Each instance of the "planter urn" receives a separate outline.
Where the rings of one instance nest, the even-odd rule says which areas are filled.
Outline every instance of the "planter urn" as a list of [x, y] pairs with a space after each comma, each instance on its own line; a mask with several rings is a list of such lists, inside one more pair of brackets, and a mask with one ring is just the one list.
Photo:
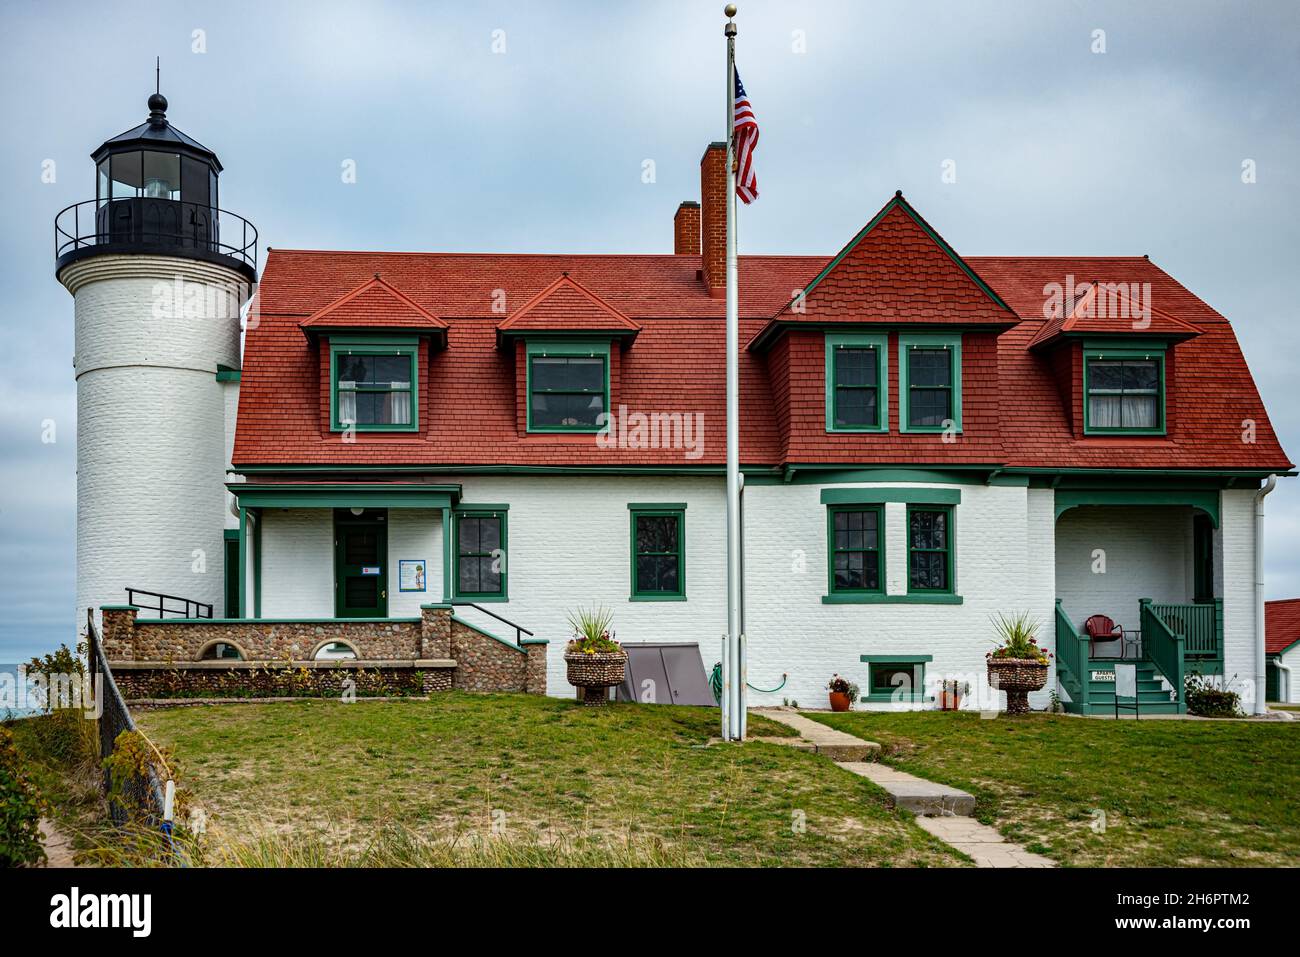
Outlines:
[[850, 710], [851, 706], [851, 702], [848, 694], [843, 692], [829, 691], [829, 698], [832, 712], [846, 712]]
[[587, 654], [580, 652], [566, 652], [564, 659], [566, 663], [568, 682], [581, 690], [582, 704], [590, 706], [602, 706], [608, 702], [608, 689], [622, 684], [626, 671], [627, 655], [625, 651]]
[[993, 689], [1005, 691], [1007, 695], [1007, 714], [1012, 715], [1027, 714], [1029, 710], [1028, 692], [1041, 690], [1047, 682], [1048, 665], [1033, 659], [1001, 658], [989, 658], [987, 664], [988, 682]]

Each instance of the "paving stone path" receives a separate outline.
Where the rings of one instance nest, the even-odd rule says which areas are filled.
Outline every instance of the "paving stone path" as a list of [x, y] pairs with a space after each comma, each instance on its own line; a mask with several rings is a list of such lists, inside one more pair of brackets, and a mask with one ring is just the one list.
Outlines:
[[776, 738], [762, 739], [818, 753], [828, 757], [846, 770], [870, 780], [886, 792], [891, 806], [905, 809], [916, 815], [918, 825], [971, 858], [978, 867], [1055, 867], [1055, 862], [1004, 839], [998, 830], [972, 819], [976, 798], [963, 790], [929, 781], [878, 762], [881, 746], [829, 727], [785, 707], [752, 710], [800, 732], [800, 739]]

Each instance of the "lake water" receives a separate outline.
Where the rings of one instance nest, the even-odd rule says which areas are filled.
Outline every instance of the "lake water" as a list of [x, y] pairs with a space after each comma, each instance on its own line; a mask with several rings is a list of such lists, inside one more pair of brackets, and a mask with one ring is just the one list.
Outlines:
[[26, 717], [40, 712], [29, 707], [20, 708], [16, 706], [17, 702], [18, 663], [0, 663], [0, 720], [11, 717]]

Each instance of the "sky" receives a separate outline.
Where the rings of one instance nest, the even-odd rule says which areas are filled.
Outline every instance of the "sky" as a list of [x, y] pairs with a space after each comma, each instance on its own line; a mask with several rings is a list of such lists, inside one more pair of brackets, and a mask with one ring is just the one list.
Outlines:
[[[83, 3], [6, 1], [0, 9], [0, 210], [0, 363], [0, 599], [0, 662], [20, 660], [74, 638], [75, 402], [72, 299], [53, 276], [53, 218], [59, 209], [95, 195], [90, 152], [107, 138], [144, 121], [158, 56], [171, 122], [220, 154], [222, 205], [256, 223], [264, 246], [335, 249], [542, 252], [668, 252], [677, 202], [698, 197], [700, 154], [726, 132], [722, 2], [383, 3]], [[1295, 385], [1300, 338], [1293, 278], [1300, 240], [1300, 3], [1090, 2], [1086, 0], [805, 2], [742, 0], [737, 60], [763, 132], [756, 159], [762, 198], [741, 213], [741, 253], [834, 254], [897, 189], [964, 255], [1147, 255], [1232, 321], [1273, 422], [1292, 458], [1300, 454], [1300, 412]], [[1285, 479], [1267, 502], [1267, 596], [1300, 597], [1300, 483]]]

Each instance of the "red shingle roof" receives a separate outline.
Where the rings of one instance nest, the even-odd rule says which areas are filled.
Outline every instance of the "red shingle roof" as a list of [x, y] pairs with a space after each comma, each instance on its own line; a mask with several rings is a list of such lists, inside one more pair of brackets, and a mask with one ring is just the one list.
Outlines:
[[321, 308], [298, 324], [305, 331], [352, 329], [386, 329], [445, 330], [448, 324], [419, 305], [386, 282], [377, 274], [351, 291]]
[[[711, 297], [699, 277], [700, 256], [331, 252], [276, 249], [269, 253], [259, 292], [260, 323], [247, 333], [233, 463], [238, 465], [339, 464], [595, 466], [718, 465], [724, 462], [724, 301]], [[1287, 470], [1291, 466], [1278, 442], [1228, 321], [1144, 257], [968, 257], [959, 263], [932, 230], [900, 204], [887, 204], [875, 228], [858, 237], [834, 267], [826, 256], [740, 256], [740, 342], [750, 342], [779, 312], [793, 335], [805, 322], [910, 321], [974, 329], [963, 357], [963, 433], [956, 444], [896, 431], [896, 380], [892, 390], [889, 434], [829, 434], [816, 423], [824, 401], [821, 369], [775, 336], [769, 350], [741, 350], [741, 459], [746, 465], [943, 463], [996, 464], [1010, 467]], [[1047, 355], [1029, 351], [1043, 329], [1044, 286], [1070, 275], [1149, 284], [1160, 314], [1201, 331], [1175, 347], [1166, 437], [1077, 438]], [[681, 449], [598, 449], [591, 436], [521, 432], [515, 354], [495, 347], [498, 324], [554, 330], [557, 323], [609, 322], [614, 315], [640, 330], [633, 344], [620, 347], [613, 363], [613, 410], [702, 413], [705, 423], [703, 456], [684, 461]], [[376, 272], [408, 318], [413, 310], [447, 326], [447, 350], [424, 356], [419, 434], [362, 433], [349, 443], [328, 429], [319, 349], [297, 330], [305, 316], [321, 322], [343, 312], [350, 326], [365, 318], [368, 300], [351, 307]], [[809, 314], [784, 314], [794, 289], [806, 289], [826, 271], [807, 299]], [[1242, 441], [1247, 421], [1254, 423], [1254, 442]]]
[[1179, 340], [1190, 338], [1201, 333], [1197, 327], [1143, 301], [1143, 287], [1138, 286], [1138, 297], [1131, 296], [1129, 283], [1095, 281], [1087, 284], [1087, 291], [1072, 304], [1063, 301], [1056, 309], [1045, 308], [1043, 312], [1052, 314], [1030, 343], [1030, 349], [1056, 342], [1069, 333], [1114, 336], [1143, 336]]
[[1277, 655], [1300, 640], [1300, 598], [1265, 602], [1265, 625], [1266, 653]]
[[599, 331], [635, 335], [642, 328], [621, 312], [564, 273], [552, 283], [515, 311], [497, 327], [499, 332], [517, 335], [541, 331], [584, 332]]

